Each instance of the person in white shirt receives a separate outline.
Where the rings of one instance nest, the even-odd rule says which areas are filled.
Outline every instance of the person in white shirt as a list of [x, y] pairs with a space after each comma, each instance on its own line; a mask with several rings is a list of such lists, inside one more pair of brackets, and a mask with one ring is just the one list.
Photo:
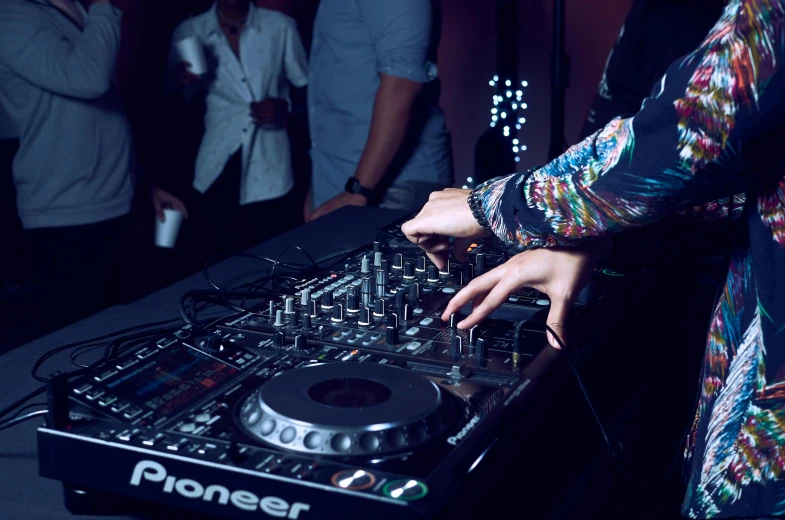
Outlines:
[[[223, 252], [244, 250], [293, 226], [299, 214], [297, 204], [290, 195], [294, 182], [286, 123], [290, 84], [303, 88], [307, 83], [307, 60], [294, 20], [276, 11], [254, 7], [249, 0], [218, 0], [209, 10], [180, 24], [174, 32], [170, 54], [170, 71], [176, 85], [187, 98], [203, 94], [206, 110], [204, 120], [205, 131], [195, 161], [193, 187], [198, 193], [189, 208], [191, 225], [197, 232], [203, 251]], [[197, 37], [205, 52], [209, 72], [200, 76], [190, 73], [191, 64], [180, 61], [175, 50], [175, 43], [189, 37]]]

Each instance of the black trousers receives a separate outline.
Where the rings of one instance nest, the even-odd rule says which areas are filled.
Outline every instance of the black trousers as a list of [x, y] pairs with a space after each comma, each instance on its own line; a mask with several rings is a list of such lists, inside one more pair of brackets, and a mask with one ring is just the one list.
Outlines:
[[242, 169], [240, 151], [230, 158], [221, 174], [205, 194], [201, 194], [194, 189], [188, 198], [189, 220], [184, 223], [183, 234], [184, 248], [191, 260], [198, 262], [195, 266], [200, 269], [205, 260], [219, 254], [246, 250], [302, 223], [302, 209], [297, 203], [293, 190], [281, 197], [276, 199], [240, 205], [241, 173]]
[[38, 315], [38, 322], [44, 331], [50, 331], [86, 317], [114, 304], [128, 303], [135, 298], [136, 263], [134, 226], [132, 216], [128, 215], [92, 224], [76, 226], [25, 230], [33, 281], [39, 294], [35, 311]]

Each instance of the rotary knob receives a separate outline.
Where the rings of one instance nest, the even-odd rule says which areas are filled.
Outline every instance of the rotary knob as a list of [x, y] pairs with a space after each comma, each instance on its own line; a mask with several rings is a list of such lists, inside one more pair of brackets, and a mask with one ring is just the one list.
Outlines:
[[470, 346], [474, 346], [479, 336], [479, 332], [477, 330], [478, 326], [476, 325], [469, 330], [469, 344]]
[[452, 354], [459, 355], [463, 355], [463, 350], [462, 337], [457, 335], [452, 338], [451, 343], [451, 350]]
[[311, 317], [315, 317], [318, 315], [319, 309], [319, 303], [315, 300], [311, 300], [309, 304], [309, 308], [308, 310], [309, 314]]
[[294, 298], [288, 296], [285, 300], [285, 313], [288, 314], [292, 314], [295, 312], [294, 309]]
[[475, 261], [477, 269], [481, 270], [485, 268], [485, 255], [482, 253], [477, 253], [476, 256]]
[[385, 271], [380, 271], [382, 270], [376, 272], [376, 285], [379, 286], [384, 286], [388, 285], [389, 281], [389, 274]]
[[310, 329], [311, 327], [311, 317], [307, 312], [302, 314], [302, 328], [306, 330]]
[[273, 339], [273, 346], [276, 348], [282, 348], [285, 344], [285, 335], [283, 332], [279, 331], [274, 334]]
[[275, 316], [275, 302], [271, 300], [270, 302], [269, 300], [268, 311], [269, 316]]
[[359, 295], [359, 291], [357, 287], [355, 286], [350, 286], [347, 290], [347, 296], [351, 296], [352, 295], [357, 296]]
[[404, 273], [403, 278], [406, 279], [413, 279], [415, 275], [414, 274], [414, 266], [411, 262], [407, 262], [404, 266]]
[[331, 321], [336, 322], [343, 322], [344, 318], [344, 309], [342, 304], [338, 304], [334, 306]]
[[397, 327], [387, 327], [386, 332], [386, 341], [388, 345], [397, 345], [399, 342], [399, 335]]
[[358, 319], [358, 325], [362, 326], [366, 326], [370, 325], [371, 321], [371, 313], [369, 307], [363, 307], [360, 312], [360, 315]]
[[456, 313], [451, 313], [449, 319], [449, 328], [454, 330], [457, 326], [458, 320]]
[[439, 280], [439, 273], [437, 267], [432, 265], [428, 267], [427, 276], [427, 281], [430, 282], [438, 282]]
[[365, 274], [370, 272], [370, 262], [368, 258], [364, 256], [361, 262], [361, 273]]
[[273, 324], [274, 326], [279, 327], [286, 325], [283, 319], [283, 311], [279, 309], [276, 312], [275, 322]]
[[300, 334], [299, 334], [294, 337], [294, 346], [296, 350], [306, 350], [307, 348], [307, 339], [304, 335]]
[[449, 259], [446, 262], [444, 270], [440, 270], [439, 273], [442, 275], [449, 275], [451, 270], [451, 263]]
[[309, 289], [304, 289], [301, 294], [301, 306], [307, 306], [310, 301], [310, 295], [311, 293]]
[[363, 295], [364, 294], [371, 294], [372, 292], [372, 283], [371, 285], [372, 280], [369, 278], [363, 278], [361, 282], [361, 287]]
[[403, 262], [403, 255], [400, 253], [396, 253], [394, 257], [393, 265], [393, 269], [402, 269], [404, 265]]
[[382, 252], [378, 251], [374, 253], [374, 267], [379, 268], [381, 267], [381, 263], [383, 258]]
[[381, 299], [380, 299], [375, 302], [374, 307], [374, 313], [373, 311], [374, 316], [378, 317], [382, 317], [385, 315], [386, 311], [386, 305], [385, 300]]
[[487, 340], [484, 338], [477, 338], [475, 348], [475, 357], [482, 359], [487, 359]]
[[347, 306], [346, 311], [351, 313], [359, 311], [359, 303], [357, 295], [349, 295], [347, 298]]
[[385, 272], [389, 272], [388, 263], [388, 261], [383, 259], [380, 264], [380, 270], [384, 271]]
[[372, 247], [374, 249], [372, 249], [374, 253], [378, 253], [381, 252], [381, 243], [378, 241], [374, 241]]
[[461, 286], [464, 285], [464, 272], [461, 270], [453, 273], [453, 285], [457, 286]]
[[416, 270], [418, 272], [425, 272], [426, 270], [426, 261], [425, 257], [419, 257], [417, 261], [417, 265]]
[[407, 303], [407, 304], [404, 305], [403, 310], [403, 320], [405, 321], [409, 321], [412, 317], [412, 309], [411, 305]]
[[396, 291], [394, 299], [394, 303], [395, 307], [400, 309], [404, 304], [405, 302], [405, 294], [402, 289], [401, 291], [400, 289]]
[[463, 274], [464, 281], [467, 283], [474, 279], [474, 267], [475, 266], [470, 263], [466, 263], [464, 267]]
[[387, 319], [386, 323], [387, 327], [398, 327], [398, 315], [394, 313], [388, 316]]
[[413, 283], [413, 284], [409, 286], [408, 297], [408, 299], [413, 300], [419, 299], [420, 297], [420, 285], [417, 283]]
[[332, 309], [334, 305], [333, 298], [333, 293], [329, 291], [322, 294], [322, 308], [327, 310]]

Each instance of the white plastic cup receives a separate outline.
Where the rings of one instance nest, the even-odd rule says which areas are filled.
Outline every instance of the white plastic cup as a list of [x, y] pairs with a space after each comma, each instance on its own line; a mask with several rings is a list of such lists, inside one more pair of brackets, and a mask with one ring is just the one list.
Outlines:
[[156, 223], [155, 242], [156, 246], [164, 248], [172, 248], [175, 246], [183, 218], [183, 214], [181, 211], [167, 208], [163, 210], [165, 217], [165, 221], [161, 223], [160, 219], [156, 218]]
[[181, 62], [187, 62], [191, 64], [189, 72], [195, 75], [201, 75], [207, 73], [207, 67], [204, 50], [198, 38], [194, 36], [191, 36], [175, 43], [175, 49]]

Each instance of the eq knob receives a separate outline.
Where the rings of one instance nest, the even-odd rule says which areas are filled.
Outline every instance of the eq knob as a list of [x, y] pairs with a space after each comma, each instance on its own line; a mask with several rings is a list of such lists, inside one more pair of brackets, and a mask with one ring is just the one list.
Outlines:
[[411, 262], [407, 262], [404, 266], [404, 273], [403, 278], [406, 279], [413, 279], [415, 275], [414, 274], [414, 266]]
[[393, 265], [393, 269], [402, 269], [404, 265], [403, 259], [403, 255], [400, 253], [396, 253], [394, 257]]
[[302, 328], [308, 331], [311, 327], [311, 316], [306, 312], [302, 314]]
[[451, 350], [452, 354], [459, 355], [463, 355], [463, 340], [461, 336], [455, 335], [451, 340]]
[[322, 308], [327, 310], [332, 309], [334, 305], [333, 300], [333, 293], [329, 291], [322, 294]]
[[449, 319], [449, 328], [454, 330], [457, 326], [458, 321], [458, 317], [455, 313], [451, 313]]
[[459, 270], [454, 272], [452, 277], [453, 281], [453, 285], [460, 286], [464, 285], [464, 274], [463, 270]]
[[385, 271], [380, 271], [382, 270], [376, 272], [376, 285], [379, 286], [384, 286], [388, 285], [389, 281], [389, 274]]
[[290, 321], [290, 325], [293, 327], [297, 328], [299, 325], [299, 317], [298, 313], [295, 312], [291, 314]]
[[409, 286], [408, 297], [408, 299], [412, 300], [416, 300], [420, 298], [420, 285], [417, 283], [413, 283], [413, 284]]
[[362, 326], [366, 326], [370, 325], [371, 321], [371, 313], [369, 307], [363, 307], [360, 312], [358, 320], [358, 325]]
[[343, 322], [344, 318], [344, 309], [342, 304], [338, 304], [334, 306], [331, 321], [336, 322]]
[[381, 251], [381, 243], [378, 241], [374, 241], [373, 244], [372, 249], [374, 253], [380, 253]]
[[479, 336], [479, 332], [477, 330], [478, 326], [476, 325], [469, 330], [469, 344], [470, 346], [474, 346]]
[[477, 269], [481, 270], [485, 268], [485, 255], [482, 253], [477, 253], [476, 256], [475, 261]]
[[274, 334], [273, 339], [273, 346], [276, 348], [282, 348], [285, 344], [285, 335], [283, 332], [279, 331]]
[[425, 257], [419, 257], [417, 263], [416, 271], [419, 272], [425, 272], [426, 270], [426, 261]]
[[320, 303], [315, 300], [311, 300], [309, 305], [309, 309], [308, 310], [311, 317], [315, 317], [318, 315], [319, 309], [319, 304]]
[[394, 313], [390, 314], [387, 318], [387, 322], [386, 323], [387, 327], [398, 327], [398, 315]]
[[361, 262], [361, 273], [365, 274], [370, 272], [370, 262], [367, 256], [363, 258]]
[[388, 345], [397, 345], [399, 342], [399, 335], [397, 327], [386, 327], [386, 341]]
[[412, 306], [408, 303], [404, 305], [403, 310], [403, 321], [407, 321], [411, 320], [412, 316]]
[[475, 348], [475, 357], [482, 359], [487, 359], [487, 340], [484, 338], [477, 338]]
[[474, 277], [474, 267], [475, 266], [470, 263], [466, 263], [464, 267], [463, 274], [464, 279], [466, 283], [470, 282]]
[[381, 267], [381, 263], [383, 258], [382, 252], [378, 251], [374, 253], [374, 267], [379, 268]]
[[347, 290], [347, 296], [351, 296], [352, 295], [357, 296], [359, 295], [359, 291], [357, 287], [355, 286], [350, 286]]
[[271, 300], [269, 303], [268, 308], [268, 313], [270, 317], [275, 316], [275, 302]]
[[361, 282], [361, 287], [363, 295], [364, 294], [371, 294], [372, 292], [372, 283], [371, 285], [372, 280], [369, 278], [363, 278]]
[[294, 309], [294, 298], [288, 296], [285, 300], [285, 313], [288, 314], [292, 314], [295, 312]]
[[451, 264], [449, 259], [448, 259], [443, 270], [439, 270], [440, 275], [449, 275], [451, 270]]
[[439, 280], [439, 273], [437, 267], [432, 265], [428, 267], [427, 273], [427, 281], [430, 282], [438, 282]]
[[301, 294], [301, 306], [307, 306], [310, 301], [310, 297], [311, 291], [308, 289], [304, 289]]
[[380, 269], [381, 271], [388, 272], [389, 270], [388, 265], [388, 261], [383, 259], [380, 264]]
[[359, 303], [357, 295], [349, 295], [347, 298], [347, 304], [346, 311], [351, 313], [359, 311]]
[[279, 310], [276, 311], [275, 323], [274, 321], [273, 326], [280, 327], [285, 325], [283, 318], [283, 311], [279, 309]]
[[395, 292], [394, 303], [395, 307], [400, 309], [404, 304], [405, 302], [405, 298], [406, 296], [403, 290], [400, 289]]
[[299, 334], [294, 337], [294, 346], [296, 350], [306, 350], [307, 348], [307, 339], [304, 335], [300, 334]]
[[386, 312], [386, 302], [382, 299], [377, 299], [374, 305], [374, 310], [373, 314], [377, 317], [383, 317]]

